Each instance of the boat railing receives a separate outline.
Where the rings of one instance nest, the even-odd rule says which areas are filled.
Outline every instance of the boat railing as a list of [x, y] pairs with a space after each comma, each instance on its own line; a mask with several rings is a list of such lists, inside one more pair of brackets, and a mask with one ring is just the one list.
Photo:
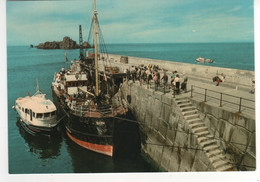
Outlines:
[[101, 107], [93, 106], [88, 106], [83, 105], [79, 106], [76, 106], [72, 109], [75, 110], [76, 113], [80, 115], [83, 115], [88, 112], [91, 114], [91, 113], [98, 112], [102, 114], [103, 115], [105, 115], [110, 114], [114, 112], [114, 108], [111, 106], [105, 106]]

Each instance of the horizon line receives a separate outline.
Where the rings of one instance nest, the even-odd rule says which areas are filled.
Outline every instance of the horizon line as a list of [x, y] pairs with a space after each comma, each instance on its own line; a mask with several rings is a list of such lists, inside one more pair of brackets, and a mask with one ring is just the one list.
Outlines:
[[[207, 44], [212, 43], [212, 44], [227, 43], [255, 43], [255, 41], [232, 41], [228, 42], [229, 41], [225, 42], [141, 42], [137, 43], [139, 42], [133, 43], [135, 42], [125, 43], [105, 43], [106, 45], [117, 44], [205, 44], [203, 43]], [[35, 44], [6, 44], [6, 46], [25, 46], [30, 45], [37, 46], [40, 44], [33, 45]]]

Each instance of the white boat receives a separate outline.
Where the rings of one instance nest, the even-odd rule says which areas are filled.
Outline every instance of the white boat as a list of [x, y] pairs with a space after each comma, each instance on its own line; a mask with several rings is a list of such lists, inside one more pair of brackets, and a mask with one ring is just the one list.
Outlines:
[[196, 62], [207, 63], [213, 63], [213, 60], [212, 59], [208, 59], [200, 57], [199, 56], [196, 60]]
[[45, 98], [46, 94], [43, 94], [39, 89], [37, 83], [37, 89], [36, 93], [32, 96], [19, 97], [16, 101], [14, 106], [13, 107], [17, 112], [19, 116], [18, 119], [20, 123], [25, 130], [31, 134], [35, 135], [36, 134], [49, 135], [56, 131], [59, 121], [57, 121], [56, 111], [56, 107], [51, 100]]

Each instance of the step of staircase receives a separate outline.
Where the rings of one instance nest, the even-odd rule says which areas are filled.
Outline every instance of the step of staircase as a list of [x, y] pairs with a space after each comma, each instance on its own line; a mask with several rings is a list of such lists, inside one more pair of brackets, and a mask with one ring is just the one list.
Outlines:
[[217, 141], [212, 139], [207, 139], [209, 140], [204, 141], [199, 144], [203, 147], [205, 147], [211, 145], [216, 145], [217, 143]]
[[225, 160], [223, 159], [225, 158], [222, 154], [220, 155], [213, 156], [209, 158], [212, 163], [214, 163], [221, 160]]
[[209, 131], [203, 131], [195, 134], [198, 136], [199, 137], [210, 135]]
[[182, 100], [180, 101], [176, 101], [177, 105], [186, 103], [190, 103], [190, 101], [188, 100]]
[[209, 134], [205, 136], [202, 136], [198, 137], [198, 141], [201, 142], [208, 141], [206, 140], [214, 139], [214, 136], [210, 134]]
[[212, 156], [222, 155], [222, 151], [219, 149], [217, 149], [213, 151], [210, 151], [206, 153], [209, 158], [214, 157]]
[[233, 166], [229, 164], [224, 166], [223, 166], [216, 169], [218, 171], [228, 171], [233, 169]]
[[189, 116], [185, 116], [183, 117], [187, 120], [198, 118], [199, 118], [199, 116], [196, 112], [196, 114], [188, 115]]
[[[189, 127], [192, 129], [199, 127], [205, 126], [206, 125], [202, 122], [196, 122], [198, 123], [189, 124]], [[200, 119], [200, 121], [201, 121], [201, 120]]]
[[195, 133], [195, 134], [200, 132], [207, 131], [208, 131], [208, 128], [204, 126], [200, 127], [198, 127], [191, 130]]
[[175, 101], [184, 100], [190, 100], [186, 97], [182, 97], [182, 99], [180, 96], [179, 98], [175, 98]]
[[191, 107], [186, 107], [180, 108], [181, 112], [183, 112], [191, 110], [198, 110], [193, 106], [189, 106]]
[[180, 108], [187, 107], [189, 107], [193, 105], [189, 102], [190, 103], [177, 104]]
[[183, 116], [189, 115], [199, 112], [196, 110], [190, 110], [188, 111], [184, 111], [182, 112]]
[[220, 168], [224, 166], [229, 165], [225, 160], [222, 160], [212, 163], [215, 168]]
[[216, 145], [209, 145], [211, 146], [207, 146], [202, 149], [207, 152], [208, 152], [219, 149], [220, 148]]
[[201, 123], [202, 122], [200, 118], [196, 118], [194, 119], [190, 119], [186, 121], [190, 124], [199, 123]]

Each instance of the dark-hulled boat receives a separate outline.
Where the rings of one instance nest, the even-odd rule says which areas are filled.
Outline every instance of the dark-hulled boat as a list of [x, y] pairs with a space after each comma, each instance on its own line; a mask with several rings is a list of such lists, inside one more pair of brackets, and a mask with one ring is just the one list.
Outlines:
[[[80, 59], [71, 61], [70, 69], [66, 67], [61, 69], [59, 73], [55, 73], [55, 78], [52, 84], [53, 100], [57, 108], [58, 114], [61, 117], [65, 116], [64, 121], [66, 132], [69, 138], [77, 144], [89, 150], [110, 156], [113, 156], [113, 135], [114, 123], [122, 117], [128, 110], [123, 101], [115, 103], [112, 98], [116, 92], [119, 85], [116, 86], [115, 82], [119, 79], [123, 79], [121, 73], [115, 73], [115, 69], [104, 66], [104, 71], [99, 71], [98, 63], [98, 59], [105, 60], [109, 60], [107, 54], [105, 59], [104, 53], [98, 53], [97, 34], [100, 36], [103, 34], [96, 32], [101, 29], [98, 24], [97, 15], [94, 0], [94, 14], [92, 22], [94, 26], [94, 38], [93, 53], [88, 53], [87, 56], [83, 56], [82, 45], [80, 51]], [[82, 41], [81, 32], [81, 25], [80, 28], [80, 46]], [[66, 64], [67, 66], [67, 56], [65, 56]], [[103, 38], [99, 38], [99, 40], [103, 40]]]

